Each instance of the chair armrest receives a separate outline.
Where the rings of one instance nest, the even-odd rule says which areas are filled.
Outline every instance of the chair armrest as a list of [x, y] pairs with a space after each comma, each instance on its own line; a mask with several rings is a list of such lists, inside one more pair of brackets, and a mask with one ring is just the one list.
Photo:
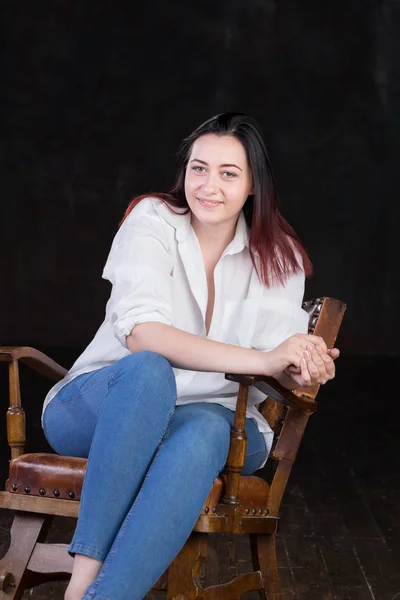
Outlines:
[[248, 386], [253, 385], [267, 396], [280, 403], [290, 407], [295, 407], [302, 410], [314, 412], [317, 407], [315, 400], [303, 395], [297, 395], [283, 386], [275, 379], [269, 376], [250, 375], [230, 374], [225, 374], [225, 378], [243, 385]]
[[56, 381], [60, 381], [67, 373], [68, 371], [45, 354], [31, 347], [8, 346], [0, 347], [0, 361], [11, 362], [19, 360], [39, 373], [47, 377]]

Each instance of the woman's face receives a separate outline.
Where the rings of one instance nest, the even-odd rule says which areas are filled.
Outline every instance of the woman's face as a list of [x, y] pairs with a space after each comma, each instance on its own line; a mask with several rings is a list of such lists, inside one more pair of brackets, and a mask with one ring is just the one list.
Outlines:
[[229, 135], [219, 136], [212, 134], [206, 134], [197, 139], [192, 147], [185, 175], [185, 195], [193, 216], [202, 224], [213, 225], [224, 223], [230, 223], [234, 226], [241, 210], [248, 197], [252, 192], [252, 176], [245, 150], [240, 141]]

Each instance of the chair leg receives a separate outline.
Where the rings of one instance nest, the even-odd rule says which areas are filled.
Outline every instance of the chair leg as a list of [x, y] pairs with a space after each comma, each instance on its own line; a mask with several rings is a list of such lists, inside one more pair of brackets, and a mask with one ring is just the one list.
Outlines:
[[282, 596], [277, 563], [276, 554], [276, 544], [275, 533], [270, 534], [250, 534], [250, 540], [253, 563], [253, 569], [261, 571], [264, 584], [264, 591], [260, 591], [260, 598], [265, 600], [281, 600]]
[[53, 517], [41, 514], [17, 512], [11, 528], [11, 539], [9, 548], [6, 554], [0, 561], [0, 600], [20, 600], [24, 592], [27, 575], [26, 569], [33, 550], [38, 540], [44, 538]]
[[168, 600], [193, 600], [198, 597], [200, 589], [202, 590], [201, 580], [202, 576], [202, 569], [206, 558], [207, 544], [207, 534], [197, 533], [192, 533], [180, 552], [168, 568]]

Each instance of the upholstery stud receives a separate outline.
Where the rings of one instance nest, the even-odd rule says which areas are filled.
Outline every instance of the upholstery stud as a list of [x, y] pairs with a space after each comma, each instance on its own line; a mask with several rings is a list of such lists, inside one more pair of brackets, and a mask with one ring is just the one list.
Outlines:
[[57, 499], [60, 495], [59, 489], [58, 491], [57, 489], [53, 491], [53, 494]]
[[24, 491], [27, 495], [28, 494], [31, 492], [31, 488], [30, 486], [26, 486], [24, 489]]
[[39, 493], [42, 497], [43, 496], [46, 494], [46, 490], [44, 488], [40, 488]]
[[18, 485], [14, 483], [11, 485], [11, 487], [12, 491], [16, 491], [18, 489]]
[[209, 507], [207, 507], [209, 506], [205, 507], [204, 512], [205, 510], [206, 515], [209, 511]]
[[74, 499], [75, 497], [75, 493], [73, 491], [69, 491], [68, 493], [68, 497], [71, 499]]

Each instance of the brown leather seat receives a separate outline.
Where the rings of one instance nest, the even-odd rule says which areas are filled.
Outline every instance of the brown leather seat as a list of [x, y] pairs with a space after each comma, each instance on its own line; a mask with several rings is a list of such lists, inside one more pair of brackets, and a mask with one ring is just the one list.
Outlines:
[[[192, 532], [184, 546], [154, 587], [160, 590], [168, 589], [168, 597], [172, 600], [189, 599], [217, 600], [238, 598], [247, 592], [258, 590], [265, 597], [277, 600], [282, 597], [276, 555], [276, 532], [281, 501], [308, 419], [317, 407], [315, 399], [319, 389], [318, 385], [293, 392], [286, 390], [273, 378], [254, 375], [228, 374], [226, 378], [239, 384], [237, 403], [226, 466], [214, 483]], [[41, 352], [30, 347], [0, 347], [0, 361], [9, 362], [10, 404], [7, 413], [7, 435], [12, 457], [6, 491], [0, 491], [0, 508], [15, 510], [9, 550], [0, 560], [0, 599], [20, 600], [25, 590], [48, 581], [68, 579], [72, 571], [73, 561], [67, 551], [67, 544], [44, 542], [54, 515], [78, 519], [81, 491], [87, 464], [86, 459], [39, 453], [24, 455], [25, 433], [25, 415], [20, 398], [19, 364], [23, 363], [55, 381], [60, 381], [67, 371]], [[203, 579], [203, 565], [206, 559], [209, 533], [249, 535], [252, 553], [253, 571], [239, 575], [228, 583], [205, 586]], [[270, 455], [270, 486], [262, 477], [241, 475], [246, 453], [245, 421], [249, 387], [254, 385], [269, 396], [259, 408], [269, 423], [275, 435]], [[323, 337], [330, 348], [334, 344], [346, 306], [336, 299], [319, 298], [303, 305], [310, 315], [309, 332]]]
[[[10, 461], [9, 478], [6, 483], [6, 490], [15, 494], [37, 496], [75, 501], [80, 501], [82, 487], [87, 463], [87, 459], [43, 453], [25, 454]], [[243, 510], [243, 514], [262, 515], [267, 514], [267, 507], [269, 486], [265, 481], [255, 476], [241, 476], [239, 490], [239, 503]], [[222, 474], [217, 477], [203, 506], [201, 514], [208, 514], [214, 512], [223, 496], [225, 489], [225, 476]]]

